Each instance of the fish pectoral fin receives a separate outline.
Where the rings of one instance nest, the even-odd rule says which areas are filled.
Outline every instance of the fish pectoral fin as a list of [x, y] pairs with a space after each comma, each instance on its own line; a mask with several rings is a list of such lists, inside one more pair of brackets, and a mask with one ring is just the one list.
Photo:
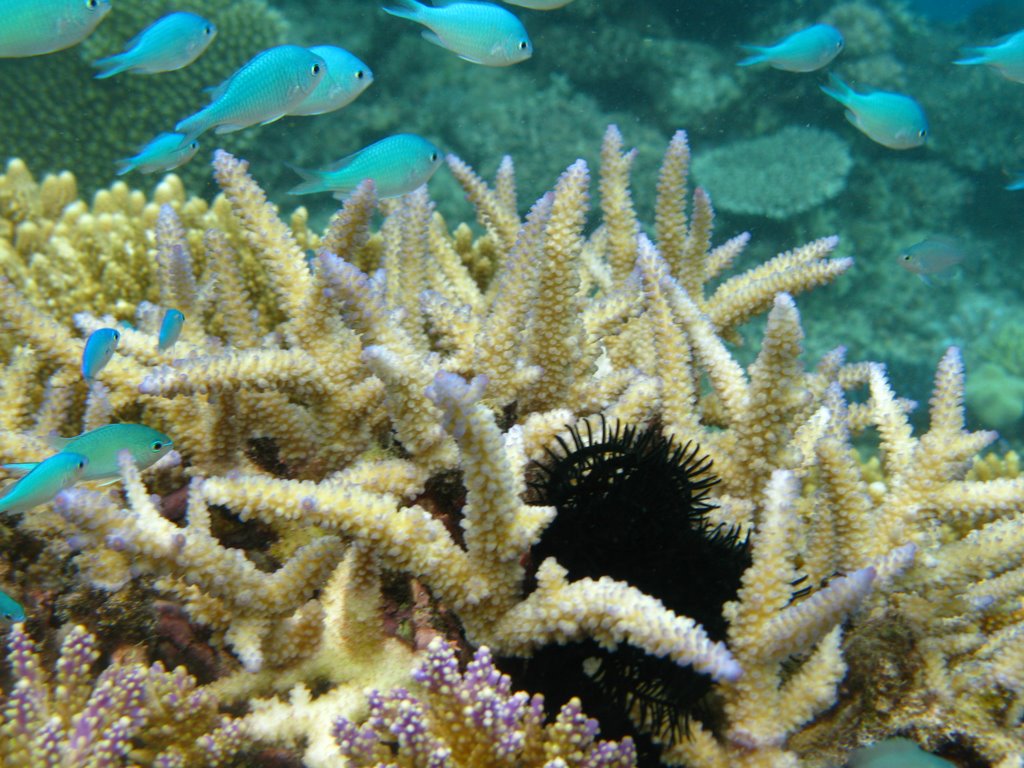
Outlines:
[[23, 475], [29, 473], [37, 466], [37, 462], [29, 462], [27, 463], [13, 463], [0, 465], [0, 467], [14, 475]]
[[[440, 47], [451, 50], [449, 48], [437, 34], [431, 30], [425, 28], [421, 33], [422, 38]], [[459, 55], [462, 59], [467, 57]], [[471, 61], [471, 59], [466, 59]]]

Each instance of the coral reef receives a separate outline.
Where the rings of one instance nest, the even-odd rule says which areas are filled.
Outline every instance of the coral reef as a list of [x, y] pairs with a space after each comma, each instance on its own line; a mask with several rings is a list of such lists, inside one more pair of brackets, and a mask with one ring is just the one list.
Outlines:
[[[709, 191], [718, 207], [734, 213], [758, 215], [778, 219], [785, 219], [810, 209], [843, 192], [852, 161], [847, 143], [831, 132], [806, 127], [790, 126], [771, 135], [743, 141], [732, 142], [698, 155], [694, 162], [694, 177]], [[756, 175], [748, 173], [751, 165], [760, 169]]]
[[[951, 740], [1006, 767], [1020, 754], [1020, 601], [1024, 588], [1024, 481], [964, 479], [973, 457], [996, 436], [963, 428], [963, 367], [954, 347], [938, 363], [927, 431], [917, 436], [880, 363], [849, 363], [840, 347], [806, 369], [796, 294], [835, 280], [853, 261], [832, 256], [838, 239], [824, 237], [726, 277], [750, 238], [744, 234], [713, 246], [713, 209], [704, 190], [689, 191], [689, 145], [681, 131], [670, 142], [658, 177], [653, 238], [642, 232], [629, 189], [634, 156], [613, 126], [600, 149], [600, 225], [588, 231], [590, 168], [577, 160], [521, 219], [512, 160], [503, 160], [491, 184], [454, 156], [447, 163], [475, 208], [483, 235], [448, 226], [423, 189], [378, 205], [368, 184], [357, 189], [321, 236], [311, 232], [301, 209], [285, 224], [240, 160], [221, 150], [213, 162], [222, 195], [211, 204], [185, 199], [180, 181], [168, 176], [150, 202], [123, 186], [62, 208], [45, 201], [73, 193], [69, 177], [32, 184], [18, 163], [0, 181], [0, 317], [7, 331], [0, 459], [22, 461], [45, 450], [40, 436], [54, 429], [67, 435], [110, 419], [143, 422], [172, 436], [182, 464], [141, 475], [126, 455], [120, 463], [123, 491], [76, 487], [21, 521], [18, 532], [78, 553], [69, 592], [93, 585], [114, 595], [129, 582], [180, 605], [213, 647], [233, 654], [209, 690], [238, 712], [246, 738], [299, 747], [313, 768], [337, 762], [336, 718], [362, 723], [373, 706], [360, 691], [408, 685], [413, 660], [436, 634], [506, 656], [528, 657], [546, 643], [589, 640], [608, 650], [625, 645], [708, 676], [714, 717], [687, 730], [643, 723], [669, 766], [781, 768], [841, 761], [859, 744], [904, 732], [933, 749]], [[527, 590], [524, 557], [557, 513], [524, 498], [531, 462], [593, 415], [700, 444], [720, 481], [709, 493], [708, 526], [722, 525], [749, 541], [751, 562], [723, 610], [724, 640], [625, 581], [606, 575], [572, 578], [554, 556], [537, 563], [535, 589]], [[68, 270], [100, 285], [134, 269], [141, 250], [153, 260], [131, 292], [76, 299], [44, 264], [51, 254], [86, 264]], [[129, 319], [116, 356], [89, 389], [76, 373], [85, 335], [117, 319]], [[186, 328], [172, 351], [157, 351], [156, 328], [162, 307], [183, 309]], [[755, 360], [744, 367], [731, 346], [743, 324], [767, 312]], [[870, 686], [842, 687], [845, 675], [861, 682], [880, 649], [896, 662]], [[870, 483], [852, 449], [876, 436], [879, 460]], [[98, 274], [89, 250], [118, 236]]]

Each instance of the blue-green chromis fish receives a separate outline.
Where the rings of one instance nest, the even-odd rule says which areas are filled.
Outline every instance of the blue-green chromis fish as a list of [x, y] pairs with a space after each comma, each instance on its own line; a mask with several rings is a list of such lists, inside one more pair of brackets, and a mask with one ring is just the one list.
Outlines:
[[61, 491], [69, 487], [82, 478], [88, 464], [88, 459], [82, 454], [70, 452], [60, 452], [31, 467], [31, 471], [15, 483], [0, 499], [0, 512], [22, 512], [41, 504], [49, 502]]
[[[144, 470], [169, 453], [173, 445], [170, 437], [145, 425], [128, 423], [118, 423], [103, 426], [73, 438], [49, 437], [45, 439], [52, 447], [62, 453], [75, 453], [87, 457], [89, 464], [81, 478], [84, 481], [115, 479], [119, 477], [117, 455], [122, 450], [128, 450], [139, 469]], [[32, 463], [3, 464], [4, 469], [13, 472], [31, 472], [39, 465]]]
[[185, 134], [187, 141], [191, 141], [209, 129], [216, 128], [217, 133], [233, 132], [257, 124], [268, 124], [286, 115], [314, 91], [326, 73], [327, 66], [322, 58], [304, 48], [294, 45], [281, 45], [263, 51], [251, 59], [212, 92], [213, 100], [208, 106], [177, 124], [175, 131]]
[[551, 10], [563, 7], [573, 1], [571, 0], [503, 0], [508, 4], [534, 10]]
[[844, 46], [844, 39], [840, 31], [828, 24], [817, 24], [792, 34], [772, 46], [741, 45], [743, 49], [753, 54], [739, 62], [739, 67], [765, 63], [776, 69], [794, 72], [810, 72], [826, 66], [841, 52]]
[[103, 70], [94, 77], [102, 79], [127, 71], [137, 74], [152, 74], [177, 70], [189, 65], [199, 57], [212, 42], [217, 33], [217, 28], [213, 23], [194, 13], [176, 12], [163, 17], [144, 30], [127, 44], [124, 52], [97, 60], [93, 66]]
[[161, 133], [144, 146], [140, 147], [136, 155], [116, 161], [117, 167], [117, 175], [123, 175], [134, 170], [144, 173], [168, 171], [183, 165], [191, 160], [199, 149], [199, 142], [195, 140], [185, 143], [185, 135], [178, 133]]
[[336, 46], [324, 45], [308, 48], [312, 52], [320, 57], [327, 63], [327, 72], [315, 90], [295, 108], [290, 111], [288, 115], [319, 115], [340, 109], [355, 100], [373, 81], [373, 73], [361, 60], [346, 50]]
[[77, 44], [87, 37], [111, 10], [110, 0], [0, 0], [0, 58], [28, 57], [59, 51]]
[[7, 622], [14, 623], [25, 621], [26, 615], [22, 605], [5, 592], [0, 589], [0, 617]]
[[310, 171], [294, 168], [306, 181], [290, 190], [291, 194], [301, 195], [332, 191], [336, 199], [343, 199], [352, 192], [359, 183], [366, 179], [373, 179], [377, 198], [395, 197], [411, 191], [426, 183], [440, 166], [442, 159], [440, 150], [428, 140], [414, 134], [396, 134], [368, 146], [319, 170]]
[[846, 117], [849, 122], [874, 141], [892, 149], [902, 150], [921, 146], [927, 138], [928, 124], [923, 109], [913, 98], [902, 94], [880, 91], [858, 94], [836, 75], [830, 73], [830, 85], [821, 87], [822, 91], [846, 107]]
[[912, 245], [901, 252], [898, 256], [899, 264], [906, 270], [922, 277], [947, 271], [964, 261], [965, 257], [965, 252], [961, 243], [954, 238], [940, 235], [934, 235]]
[[509, 66], [529, 58], [532, 54], [532, 43], [523, 25], [512, 13], [492, 3], [482, 2], [454, 1], [438, 7], [427, 6], [414, 0], [395, 0], [399, 5], [382, 8], [389, 14], [414, 21], [428, 27], [421, 34], [426, 40], [452, 51], [465, 60], [489, 66]]
[[163, 351], [168, 349], [174, 345], [179, 338], [185, 319], [183, 313], [176, 309], [171, 308], [165, 311], [158, 334], [158, 350]]
[[92, 382], [98, 374], [107, 364], [113, 356], [115, 352], [120, 339], [120, 332], [112, 328], [101, 328], [90, 334], [84, 346], [81, 367], [83, 378], [88, 382]]
[[1002, 76], [1012, 81], [1024, 83], [1024, 29], [1011, 35], [996, 45], [980, 47], [968, 48], [963, 52], [969, 57], [953, 62], [959, 65], [987, 65], [998, 71]]
[[953, 764], [948, 761], [924, 751], [914, 742], [904, 738], [890, 738], [856, 750], [850, 759], [850, 768], [954, 768]]

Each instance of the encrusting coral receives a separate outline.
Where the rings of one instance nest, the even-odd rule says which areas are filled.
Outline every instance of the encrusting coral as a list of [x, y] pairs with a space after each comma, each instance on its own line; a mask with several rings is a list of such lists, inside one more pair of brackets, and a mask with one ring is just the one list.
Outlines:
[[[424, 605], [408, 619], [419, 642], [439, 631], [504, 656], [527, 656], [543, 644], [589, 639], [608, 649], [624, 643], [710, 676], [714, 719], [683, 730], [648, 724], [667, 764], [706, 768], [819, 765], [865, 742], [899, 731], [935, 747], [952, 738], [1007, 767], [1024, 751], [1019, 726], [1024, 484], [1018, 479], [964, 480], [972, 458], [995, 436], [963, 429], [963, 367], [954, 348], [938, 364], [929, 432], [916, 436], [879, 363], [847, 363], [840, 348], [806, 371], [795, 294], [835, 279], [853, 262], [831, 256], [838, 240], [824, 237], [731, 277], [722, 277], [748, 242], [745, 234], [713, 247], [711, 199], [701, 190], [688, 192], [689, 151], [684, 133], [672, 137], [659, 178], [654, 240], [642, 232], [628, 192], [632, 154], [611, 127], [603, 145], [600, 185], [602, 224], [587, 235], [590, 168], [578, 160], [520, 220], [511, 160], [502, 163], [492, 186], [455, 157], [448, 164], [477, 210], [483, 236], [450, 230], [423, 189], [379, 206], [385, 215], [379, 231], [370, 232], [376, 204], [371, 183], [356, 189], [321, 237], [309, 231], [300, 210], [286, 226], [239, 159], [218, 151], [213, 164], [223, 195], [210, 205], [185, 200], [180, 184], [168, 176], [150, 203], [119, 185], [92, 206], [46, 202], [74, 190], [69, 181], [44, 181], [41, 193], [16, 163], [0, 181], [0, 315], [8, 331], [0, 459], [21, 461], [44, 450], [37, 437], [53, 429], [68, 434], [110, 419], [142, 422], [172, 435], [182, 466], [151, 470], [157, 501], [128, 458], [121, 461], [124, 495], [81, 487], [61, 493], [54, 506], [72, 535], [83, 580], [111, 589], [141, 576], [211, 630], [211, 645], [232, 650], [241, 663], [209, 689], [249, 711], [239, 720], [247, 737], [304, 746], [308, 766], [327, 766], [339, 759], [334, 721], [367, 717], [363, 688], [406, 685], [416, 652], [384, 628], [382, 605]], [[554, 439], [597, 415], [609, 423], [642, 424], [702, 447], [718, 477], [707, 518], [749, 539], [751, 559], [735, 599], [725, 604], [726, 639], [715, 643], [700, 626], [629, 584], [605, 576], [572, 580], [553, 557], [536, 564], [536, 587], [526, 594], [523, 558], [556, 512], [525, 501], [527, 474]], [[862, 709], [839, 687], [873, 637], [910, 642], [919, 652], [893, 685], [860, 692]], [[84, 335], [118, 319], [135, 322], [91, 390], [76, 376]], [[109, 292], [105, 276], [136, 275], [143, 285], [105, 293], [102, 300], [70, 299], [46, 262], [54, 257]], [[745, 369], [728, 348], [739, 324], [768, 312], [760, 353]], [[186, 330], [171, 351], [157, 351], [155, 335], [160, 308], [184, 309]], [[866, 482], [850, 441], [866, 431], [878, 434], [881, 478]], [[276, 542], [272, 556], [254, 533], [232, 549], [215, 531], [231, 516]], [[97, 268], [89, 249], [119, 237]], [[185, 521], [172, 523], [169, 507], [185, 505]], [[28, 530], [48, 512], [27, 514]], [[846, 396], [866, 387], [866, 401]]]

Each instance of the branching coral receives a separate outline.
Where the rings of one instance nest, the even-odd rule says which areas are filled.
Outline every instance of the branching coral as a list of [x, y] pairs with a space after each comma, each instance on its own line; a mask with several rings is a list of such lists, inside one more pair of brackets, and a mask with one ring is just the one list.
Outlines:
[[[166, 521], [128, 460], [121, 465], [126, 497], [75, 488], [56, 505], [74, 530], [85, 578], [95, 578], [85, 557], [103, 553], [108, 571], [143, 572], [240, 657], [243, 667], [213, 685], [227, 699], [251, 704], [243, 725], [250, 736], [306, 745], [306, 762], [317, 767], [338, 758], [329, 722], [366, 717], [360, 686], [402, 683], [411, 652], [381, 630], [379, 608], [421, 591], [448, 632], [504, 655], [528, 656], [545, 643], [589, 639], [609, 649], [624, 643], [710, 676], [716, 723], [652, 732], [667, 763], [695, 766], [795, 766], [844, 753], [863, 741], [910, 727], [923, 741], [940, 741], [957, 721], [960, 740], [994, 760], [1009, 759], [1020, 743], [1016, 722], [1022, 511], [1024, 486], [1018, 479], [963, 480], [971, 459], [993, 436], [963, 429], [963, 372], [954, 349], [939, 364], [928, 432], [916, 438], [880, 364], [847, 364], [840, 348], [806, 371], [795, 293], [833, 281], [852, 261], [831, 256], [838, 240], [824, 237], [738, 274], [722, 278], [748, 241], [745, 234], [714, 247], [710, 199], [688, 189], [689, 148], [681, 132], [670, 143], [659, 178], [655, 239], [642, 232], [629, 195], [630, 154], [612, 127], [602, 150], [600, 227], [586, 233], [591, 170], [578, 160], [520, 220], [511, 161], [503, 163], [492, 186], [454, 157], [448, 163], [476, 206], [484, 234], [474, 242], [464, 227], [451, 232], [422, 189], [382, 206], [384, 224], [371, 234], [375, 203], [368, 185], [356, 190], [321, 238], [309, 232], [299, 211], [286, 226], [238, 159], [219, 151], [213, 164], [223, 195], [210, 206], [184, 201], [172, 176], [161, 188], [163, 209], [119, 187], [106, 199], [121, 199], [111, 226], [159, 255], [158, 268], [115, 314], [138, 325], [124, 332], [118, 357], [99, 376], [102, 386], [88, 392], [75, 373], [82, 335], [109, 321], [107, 303], [92, 304], [74, 320], [59, 287], [31, 281], [33, 249], [17, 248], [9, 233], [50, 226], [62, 216], [25, 184], [18, 166], [0, 184], [7, 233], [0, 242], [5, 273], [0, 315], [13, 337], [4, 377], [26, 390], [0, 413], [4, 457], [38, 445], [26, 434], [51, 428], [76, 432], [89, 414], [150, 423], [172, 435], [190, 479], [185, 525]], [[700, 443], [719, 476], [709, 520], [751, 537], [751, 560], [735, 600], [725, 604], [726, 641], [712, 642], [699, 624], [625, 582], [606, 577], [571, 579], [554, 557], [537, 564], [535, 590], [528, 592], [522, 559], [556, 512], [523, 501], [530, 462], [578, 419], [598, 415]], [[875, 702], [889, 717], [824, 717], [858, 652], [843, 640], [880, 624], [911, 634], [923, 660]], [[278, 540], [279, 559], [268, 558], [258, 542], [229, 547], [214, 524], [233, 514]], [[170, 354], [155, 351], [155, 319], [170, 302], [190, 308], [184, 335]], [[727, 346], [740, 324], [768, 312], [760, 352], [745, 368]], [[851, 440], [870, 429], [879, 436], [881, 479], [865, 482]], [[120, 247], [105, 266], [115, 274], [132, 254]], [[169, 492], [181, 473], [156, 476], [157, 488]], [[807, 597], [792, 594], [803, 578], [813, 588]], [[864, 403], [845, 393], [867, 387]], [[981, 689], [972, 681], [1000, 669]]]
[[93, 679], [92, 669], [99, 656], [95, 638], [79, 625], [71, 629], [64, 639], [52, 676], [43, 669], [34, 643], [20, 623], [10, 631], [9, 658], [16, 681], [2, 702], [0, 725], [0, 761], [8, 768], [113, 768], [129, 757], [135, 765], [181, 768], [225, 765], [243, 743], [239, 722], [218, 715], [216, 701], [180, 668], [168, 674], [158, 662], [150, 667], [137, 663], [113, 663]]

